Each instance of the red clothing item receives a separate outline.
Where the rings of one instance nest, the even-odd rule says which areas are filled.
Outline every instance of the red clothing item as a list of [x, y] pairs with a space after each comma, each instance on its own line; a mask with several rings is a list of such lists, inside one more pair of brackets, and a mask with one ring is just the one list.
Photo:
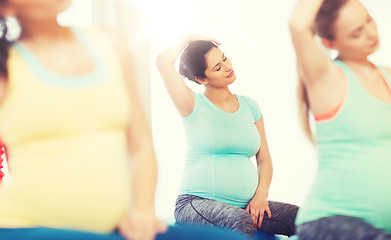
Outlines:
[[[4, 144], [0, 141], [0, 183], [1, 183], [4, 176], [4, 173], [2, 172], [3, 164], [2, 166], [3, 160], [3, 158], [1, 157], [5, 152], [5, 148]], [[4, 151], [3, 149], [4, 147]]]

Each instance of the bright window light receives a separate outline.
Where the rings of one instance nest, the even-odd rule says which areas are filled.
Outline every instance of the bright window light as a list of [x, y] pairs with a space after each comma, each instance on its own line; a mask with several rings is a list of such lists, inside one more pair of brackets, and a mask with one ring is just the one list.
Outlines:
[[59, 23], [66, 26], [92, 26], [94, 21], [93, 16], [93, 4], [94, 0], [84, 0], [82, 1], [72, 1], [72, 3], [70, 7], [59, 15], [58, 18]]

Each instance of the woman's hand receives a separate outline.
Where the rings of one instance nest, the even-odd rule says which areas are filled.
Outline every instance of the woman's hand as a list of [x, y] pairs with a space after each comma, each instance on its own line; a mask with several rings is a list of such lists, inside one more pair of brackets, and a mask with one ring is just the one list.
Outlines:
[[265, 212], [267, 213], [269, 218], [273, 218], [268, 204], [267, 196], [263, 196], [255, 194], [253, 198], [248, 205], [246, 209], [246, 211], [250, 213], [253, 219], [254, 223], [254, 230], [258, 230], [261, 227], [263, 220]]
[[118, 228], [122, 236], [123, 236], [127, 239], [132, 240], [152, 240], [155, 238], [156, 234], [163, 233], [167, 230], [167, 224], [163, 222], [155, 217], [154, 211], [150, 210], [134, 210], [126, 216], [119, 224]]

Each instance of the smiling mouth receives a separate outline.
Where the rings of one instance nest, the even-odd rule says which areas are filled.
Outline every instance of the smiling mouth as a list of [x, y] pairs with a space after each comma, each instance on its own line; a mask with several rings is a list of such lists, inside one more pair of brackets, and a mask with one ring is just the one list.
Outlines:
[[231, 78], [233, 76], [234, 72], [235, 71], [231, 71], [231, 73], [225, 78]]

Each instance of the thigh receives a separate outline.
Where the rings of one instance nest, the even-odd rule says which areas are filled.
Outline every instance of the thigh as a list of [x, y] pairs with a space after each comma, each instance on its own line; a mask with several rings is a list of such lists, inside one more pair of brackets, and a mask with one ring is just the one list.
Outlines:
[[69, 239], [76, 240], [126, 240], [117, 233], [107, 234], [102, 234], [71, 230], [62, 229], [44, 228], [19, 228], [17, 229], [0, 229], [1, 240], [62, 240], [71, 240]]
[[223, 228], [239, 232], [248, 236], [252, 237], [253, 233], [253, 223], [251, 215], [243, 209], [214, 200], [191, 195], [182, 195], [178, 197], [175, 212], [175, 219], [180, 224], [196, 224]]
[[269, 201], [269, 207], [272, 214], [272, 218], [269, 218], [268, 214], [265, 212], [261, 228], [257, 230], [273, 234], [279, 234], [289, 236], [294, 235], [296, 231], [295, 226], [295, 220], [297, 215], [298, 209], [296, 205], [285, 203], [273, 201]]
[[174, 239], [189, 240], [200, 240], [198, 239], [213, 240], [221, 239], [228, 240], [246, 240], [247, 238], [240, 234], [229, 231], [218, 229], [219, 228], [200, 226], [177, 226], [173, 227], [170, 227], [166, 233], [158, 235], [155, 240], [170, 240]]
[[314, 221], [305, 223], [298, 226], [298, 235], [300, 240], [310, 240], [314, 239], [323, 240], [352, 240], [350, 239], [359, 240], [391, 240], [391, 235], [386, 233], [380, 229], [375, 228], [370, 224], [366, 222], [361, 219], [352, 217], [344, 216], [333, 216], [331, 217], [327, 217]]

